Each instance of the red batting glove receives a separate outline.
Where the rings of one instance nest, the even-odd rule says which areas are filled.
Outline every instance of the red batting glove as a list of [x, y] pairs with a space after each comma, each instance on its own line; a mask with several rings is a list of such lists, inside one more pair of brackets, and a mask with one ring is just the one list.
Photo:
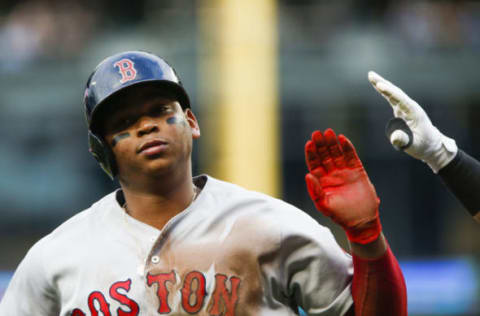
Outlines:
[[306, 161], [309, 171], [305, 178], [309, 194], [317, 209], [344, 228], [348, 238], [351, 242], [366, 244], [377, 239], [381, 231], [381, 225], [379, 220], [378, 209], [380, 201], [372, 184], [351, 142], [343, 135], [336, 136], [332, 129], [327, 129], [323, 134], [319, 131], [313, 132], [311, 140], [307, 141], [305, 148]]

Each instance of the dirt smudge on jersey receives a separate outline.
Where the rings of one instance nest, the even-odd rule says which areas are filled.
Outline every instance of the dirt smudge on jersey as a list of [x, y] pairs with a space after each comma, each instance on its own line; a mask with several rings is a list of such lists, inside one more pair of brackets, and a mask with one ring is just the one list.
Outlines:
[[[159, 261], [155, 264], [150, 261], [147, 267], [147, 272], [153, 275], [175, 271], [176, 277], [176, 283], [169, 282], [166, 285], [170, 294], [168, 300], [172, 304], [178, 305], [171, 310], [181, 310], [181, 300], [176, 293], [181, 293], [186, 275], [194, 271], [201, 272], [206, 278], [206, 295], [202, 310], [198, 315], [210, 315], [209, 311], [214, 307], [216, 287], [221, 286], [215, 282], [221, 280], [219, 276], [223, 275], [224, 284], [229, 296], [233, 295], [232, 285], [236, 284], [238, 297], [235, 306], [235, 315], [255, 315], [264, 302], [264, 284], [269, 280], [262, 273], [261, 264], [271, 264], [268, 258], [272, 258], [271, 253], [279, 250], [279, 235], [276, 230], [266, 229], [267, 224], [259, 218], [244, 216], [239, 216], [233, 221], [226, 221], [198, 234], [193, 228], [190, 236], [181, 239], [168, 237], [162, 241], [162, 247], [150, 256], [159, 256]], [[221, 309], [227, 309], [226, 302], [222, 298]], [[237, 285], [234, 281], [236, 277], [240, 280]]]

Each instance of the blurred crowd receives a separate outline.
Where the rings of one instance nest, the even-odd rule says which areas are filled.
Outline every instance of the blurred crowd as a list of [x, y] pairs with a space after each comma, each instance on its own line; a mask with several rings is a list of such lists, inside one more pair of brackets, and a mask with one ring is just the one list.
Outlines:
[[82, 5], [75, 1], [35, 1], [21, 1], [10, 9], [1, 19], [0, 44], [0, 50], [3, 57], [0, 64], [4, 70], [19, 71], [39, 60], [46, 59], [53, 59], [74, 58], [79, 56], [92, 37], [98, 17], [97, 11]]
[[[298, 39], [309, 41], [314, 45], [334, 37], [339, 33], [355, 25], [377, 25], [402, 40], [414, 50], [445, 49], [478, 49], [480, 45], [480, 36], [477, 30], [480, 23], [480, 3], [472, 1], [345, 1], [283, 0], [278, 3], [281, 14], [280, 27], [288, 28], [299, 35]], [[126, 25], [149, 23], [148, 15], [163, 15], [174, 9], [182, 10], [211, 5], [208, 1], [197, 1], [192, 4], [185, 1], [163, 1], [159, 4], [151, 0], [136, 1], [134, 5], [128, 1], [93, 1], [26, 0], [22, 1], [4, 1], [0, 10], [0, 48], [2, 56], [1, 67], [14, 69], [43, 58], [77, 58], [95, 37], [111, 28], [122, 28]], [[295, 48], [289, 40], [284, 48]]]

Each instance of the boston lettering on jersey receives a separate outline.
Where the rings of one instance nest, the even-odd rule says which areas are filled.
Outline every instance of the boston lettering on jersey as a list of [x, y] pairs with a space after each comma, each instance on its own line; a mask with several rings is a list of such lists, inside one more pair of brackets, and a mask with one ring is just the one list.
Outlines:
[[[179, 290], [181, 297], [181, 308], [186, 312], [190, 314], [195, 314], [204, 309], [212, 316], [234, 316], [238, 300], [238, 292], [241, 281], [239, 277], [220, 274], [215, 274], [215, 287], [210, 300], [209, 304], [205, 307], [205, 299], [208, 294], [206, 291], [206, 278], [203, 273], [196, 271], [191, 271], [186, 274]], [[91, 315], [94, 316], [102, 315], [107, 316], [135, 316], [139, 315], [141, 311], [137, 302], [123, 293], [128, 293], [130, 289], [132, 281], [129, 279], [125, 281], [119, 281], [112, 284], [109, 290], [109, 297], [119, 303], [123, 306], [117, 309], [115, 314], [111, 314], [110, 305], [107, 299], [103, 293], [99, 291], [93, 291], [88, 298], [88, 307]], [[169, 314], [173, 308], [169, 305], [168, 298], [170, 294], [167, 284], [176, 285], [176, 272], [172, 270], [168, 273], [153, 274], [147, 273], [147, 285], [150, 287], [156, 287], [156, 294], [159, 302], [159, 306], [157, 310], [158, 314]], [[71, 316], [85, 316], [88, 314], [77, 308], [72, 311]], [[122, 289], [122, 293], [118, 291]]]

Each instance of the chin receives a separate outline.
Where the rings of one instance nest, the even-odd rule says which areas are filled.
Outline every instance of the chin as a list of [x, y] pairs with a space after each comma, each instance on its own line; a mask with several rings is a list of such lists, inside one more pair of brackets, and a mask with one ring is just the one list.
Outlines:
[[173, 172], [179, 168], [180, 168], [180, 165], [174, 161], [163, 159], [156, 159], [158, 160], [151, 161], [145, 165], [143, 169], [144, 173], [149, 175], [150, 176], [158, 177], [161, 176], [169, 175]]
[[[146, 177], [155, 178], [164, 177], [176, 173], [180, 173], [187, 169], [187, 162], [183, 159], [175, 159], [171, 156], [169, 157], [165, 155], [159, 155], [156, 157], [150, 157], [147, 159], [143, 159], [135, 161], [129, 170], [124, 170], [127, 172], [121, 172], [124, 174], [130, 174], [127, 177], [137, 178], [142, 177]], [[132, 163], [133, 161], [129, 162]]]

